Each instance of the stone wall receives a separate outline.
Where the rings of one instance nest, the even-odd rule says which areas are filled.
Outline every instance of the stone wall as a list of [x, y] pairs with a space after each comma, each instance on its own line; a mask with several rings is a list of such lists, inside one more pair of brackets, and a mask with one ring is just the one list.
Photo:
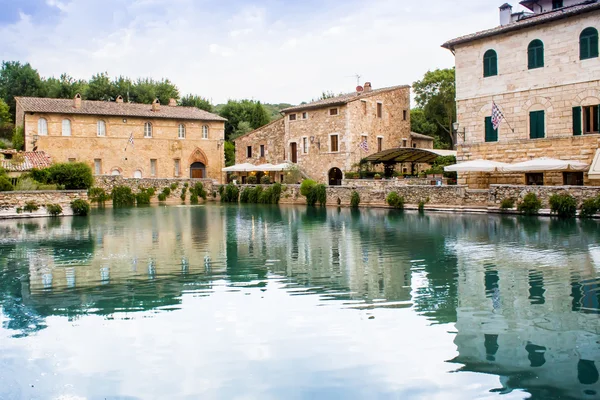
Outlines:
[[[266, 164], [264, 163], [278, 164], [283, 162], [285, 158], [284, 156], [285, 148], [283, 141], [285, 132], [284, 119], [282, 118], [245, 135], [240, 137], [235, 140], [235, 164], [250, 163], [255, 165]], [[248, 146], [252, 146], [252, 157], [248, 158], [247, 155]], [[264, 157], [261, 157], [260, 146], [264, 146]]]
[[[78, 199], [88, 200], [87, 191], [14, 191], [10, 192], [0, 192], [0, 218], [15, 218], [42, 217], [49, 216], [44, 206], [47, 204], [59, 204], [63, 210], [63, 215], [74, 215], [70, 205], [73, 200]], [[26, 212], [17, 212], [17, 208], [23, 208], [29, 202], [33, 202], [40, 207], [38, 210], [30, 213]]]
[[549, 208], [548, 199], [554, 194], [570, 194], [576, 198], [578, 203], [578, 208], [586, 199], [593, 198], [600, 196], [600, 187], [555, 186], [551, 187], [547, 186], [532, 186], [510, 185], [492, 185], [489, 190], [489, 195], [488, 202], [490, 206], [499, 206], [502, 200], [510, 198], [520, 201], [529, 193], [535, 193], [542, 202], [544, 208]]

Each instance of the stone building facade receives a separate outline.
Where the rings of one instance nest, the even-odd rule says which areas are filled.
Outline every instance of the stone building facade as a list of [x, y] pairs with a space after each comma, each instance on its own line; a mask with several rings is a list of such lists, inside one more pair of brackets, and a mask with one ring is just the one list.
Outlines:
[[[483, 159], [513, 163], [541, 157], [578, 160], [591, 164], [600, 146], [599, 112], [600, 96], [600, 59], [598, 55], [598, 30], [600, 26], [600, 2], [564, 1], [539, 0], [521, 2], [533, 12], [512, 13], [512, 7], [505, 3], [500, 10], [500, 26], [492, 29], [452, 40], [442, 46], [454, 52], [456, 59], [456, 92], [458, 123], [458, 161]], [[600, 181], [589, 179], [587, 172], [579, 176], [558, 173], [535, 177], [522, 174], [465, 174], [459, 176], [459, 182], [473, 187], [484, 186], [494, 183], [523, 184], [531, 183], [553, 185], [571, 184], [600, 185]], [[493, 102], [505, 117], [496, 132], [491, 123]]]
[[74, 100], [37, 98], [17, 98], [17, 125], [24, 128], [26, 149], [44, 151], [52, 157], [53, 162], [84, 162], [90, 165], [95, 175], [120, 175], [126, 178], [209, 178], [222, 182], [224, 162], [224, 118], [193, 107], [180, 107], [173, 99], [169, 105], [163, 106], [157, 101], [152, 105], [124, 103], [120, 97], [114, 102], [86, 101], [77, 96]]
[[[410, 86], [398, 86], [380, 89], [371, 89], [371, 83], [366, 83], [364, 88], [360, 87], [355, 92], [290, 108], [283, 110], [284, 118], [236, 139], [236, 164], [269, 162], [276, 165], [286, 161], [294, 163], [307, 175], [320, 182], [335, 185], [340, 184], [345, 172], [355, 169], [354, 165], [368, 155], [384, 150], [401, 146], [412, 147], [413, 141], [410, 130]], [[424, 138], [416, 138], [415, 142], [422, 142]], [[364, 141], [367, 145], [361, 146]]]

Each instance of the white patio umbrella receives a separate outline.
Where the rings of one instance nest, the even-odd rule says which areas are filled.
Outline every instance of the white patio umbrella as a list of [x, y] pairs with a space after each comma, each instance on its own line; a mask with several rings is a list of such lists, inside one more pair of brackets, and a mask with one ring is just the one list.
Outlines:
[[542, 158], [534, 159], [510, 165], [504, 168], [503, 171], [508, 172], [534, 172], [557, 171], [584, 171], [588, 169], [589, 165], [580, 161], [555, 159], [542, 157]]
[[238, 164], [228, 167], [222, 169], [223, 172], [241, 172], [254, 171], [255, 166], [253, 164], [247, 163], [243, 163], [245, 164]]
[[284, 163], [273, 165], [270, 171], [284, 171], [289, 169], [294, 165], [291, 163], [286, 163], [288, 162]]
[[445, 172], [493, 172], [500, 171], [511, 164], [481, 159], [477, 159], [456, 164], [444, 167]]
[[268, 163], [256, 166], [251, 170], [253, 171], [257, 171], [257, 172], [261, 171], [265, 172], [272, 171], [273, 164]]

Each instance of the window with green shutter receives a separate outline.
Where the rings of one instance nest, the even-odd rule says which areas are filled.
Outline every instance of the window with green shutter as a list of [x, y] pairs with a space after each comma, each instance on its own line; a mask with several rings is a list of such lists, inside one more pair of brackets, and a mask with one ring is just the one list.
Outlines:
[[580, 35], [580, 59], [583, 60], [593, 58], [597, 58], [599, 55], [598, 36], [598, 32], [594, 27], [589, 27], [584, 29]]
[[490, 117], [486, 117], [485, 120], [485, 142], [497, 142], [498, 140], [498, 130], [493, 128], [492, 118]]
[[600, 106], [586, 106], [582, 108], [582, 115], [583, 119], [582, 128], [583, 134], [595, 134], [600, 133]]
[[574, 136], [578, 136], [582, 135], [582, 108], [580, 107], [573, 107], [573, 134]]
[[493, 50], [489, 49], [484, 55], [484, 77], [496, 76], [498, 74], [497, 59], [497, 53]]
[[545, 111], [534, 111], [530, 113], [530, 139], [545, 138]]
[[544, 67], [544, 46], [541, 40], [536, 39], [531, 42], [528, 47], [528, 69], [534, 69]]

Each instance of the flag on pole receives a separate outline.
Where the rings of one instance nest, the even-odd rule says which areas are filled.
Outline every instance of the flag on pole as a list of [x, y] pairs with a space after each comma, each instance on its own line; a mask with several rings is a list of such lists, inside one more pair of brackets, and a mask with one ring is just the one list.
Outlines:
[[130, 145], [131, 144], [133, 147], [134, 145], [134, 140], [133, 133], [131, 133], [128, 141]]
[[495, 102], [493, 102], [492, 109], [492, 114], [491, 118], [494, 130], [497, 130], [500, 125], [500, 124], [505, 117], [504, 116], [498, 107]]
[[368, 145], [366, 137], [360, 144], [359, 146], [363, 151], [368, 152], [369, 150]]

